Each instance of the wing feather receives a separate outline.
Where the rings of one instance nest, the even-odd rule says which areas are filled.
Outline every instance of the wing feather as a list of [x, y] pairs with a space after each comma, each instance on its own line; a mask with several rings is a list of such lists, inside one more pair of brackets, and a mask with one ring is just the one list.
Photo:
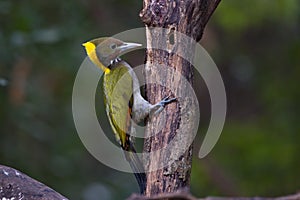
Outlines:
[[119, 140], [121, 145], [124, 150], [128, 150], [129, 146], [128, 142], [128, 134], [130, 130], [131, 124], [131, 109], [129, 106], [132, 99], [132, 95], [133, 81], [131, 76], [128, 72], [128, 68], [120, 62], [116, 64], [116, 66], [109, 73], [104, 75], [104, 93], [106, 104], [106, 111], [112, 128], [117, 140]]

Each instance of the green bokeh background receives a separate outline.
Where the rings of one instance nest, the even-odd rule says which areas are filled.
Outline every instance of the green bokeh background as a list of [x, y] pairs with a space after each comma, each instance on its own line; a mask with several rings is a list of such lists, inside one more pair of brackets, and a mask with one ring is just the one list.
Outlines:
[[[0, 0], [0, 164], [11, 166], [48, 185], [69, 198], [89, 200], [100, 199], [124, 199], [138, 189], [133, 175], [116, 171], [103, 165], [92, 157], [83, 146], [76, 132], [72, 117], [71, 102], [72, 89], [77, 70], [85, 56], [81, 43], [95, 37], [112, 35], [125, 30], [144, 26], [137, 15], [142, 7], [142, 1], [116, 0], [75, 0], [71, 1], [9, 0]], [[228, 109], [227, 120], [221, 138], [209, 156], [201, 160], [196, 157], [209, 120], [209, 97], [203, 85], [199, 91], [201, 110], [201, 125], [199, 136], [195, 142], [195, 156], [193, 164], [191, 187], [194, 195], [201, 197], [214, 195], [227, 196], [278, 196], [295, 192], [300, 189], [300, 161], [299, 157], [300, 147], [299, 93], [300, 61], [300, 2], [296, 0], [276, 0], [272, 1], [256, 0], [223, 0], [212, 17], [205, 31], [202, 43], [215, 61], [223, 77], [228, 99]], [[130, 55], [126, 57], [132, 64], [144, 62], [144, 57], [140, 51], [140, 56]], [[104, 111], [100, 104], [97, 109]], [[197, 79], [196, 84], [202, 84]]]

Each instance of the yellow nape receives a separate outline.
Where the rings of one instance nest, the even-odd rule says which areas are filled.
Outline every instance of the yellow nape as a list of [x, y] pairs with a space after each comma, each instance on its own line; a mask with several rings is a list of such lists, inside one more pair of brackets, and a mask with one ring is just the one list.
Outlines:
[[87, 43], [83, 43], [82, 46], [84, 46], [87, 53], [89, 56], [91, 53], [91, 52], [95, 51], [96, 47], [95, 44], [94, 44], [90, 42], [85, 42]]
[[110, 69], [106, 67], [102, 64], [98, 58], [97, 54], [96, 53], [96, 47], [94, 43], [90, 42], [85, 42], [87, 43], [83, 43], [82, 46], [84, 46], [87, 54], [91, 61], [102, 70], [106, 73], [104, 74], [106, 74], [110, 73]]

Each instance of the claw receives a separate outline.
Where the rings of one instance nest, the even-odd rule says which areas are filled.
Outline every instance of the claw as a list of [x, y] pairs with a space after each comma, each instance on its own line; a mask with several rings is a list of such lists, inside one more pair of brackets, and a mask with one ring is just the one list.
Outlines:
[[170, 96], [169, 96], [167, 97], [166, 97], [156, 104], [154, 106], [150, 112], [150, 119], [153, 116], [157, 115], [161, 112], [163, 111], [164, 107], [168, 104], [173, 102], [177, 100], [176, 98], [170, 98]]
[[168, 104], [172, 102], [176, 101], [176, 98], [171, 98], [170, 100], [170, 96], [165, 97], [162, 101], [161, 99], [160, 104], [163, 108], [164, 107]]

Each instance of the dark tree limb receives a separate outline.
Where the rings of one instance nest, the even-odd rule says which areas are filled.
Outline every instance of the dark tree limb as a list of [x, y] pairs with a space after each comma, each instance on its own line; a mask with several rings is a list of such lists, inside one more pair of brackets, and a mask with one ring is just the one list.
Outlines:
[[67, 200], [67, 198], [61, 195], [52, 189], [22, 173], [15, 169], [5, 166], [0, 165], [0, 199], [7, 199], [40, 200]]
[[[190, 93], [186, 90], [193, 80], [193, 74], [192, 65], [184, 58], [188, 57], [193, 59], [195, 45], [191, 40], [186, 40], [178, 33], [182, 33], [197, 41], [201, 39], [206, 24], [221, 0], [144, 0], [143, 9], [140, 13], [140, 17], [146, 26], [147, 42], [146, 62], [145, 71], [146, 81], [152, 83], [164, 83], [165, 87], [158, 84], [151, 84], [146, 86], [146, 95], [148, 99], [152, 104], [158, 102], [166, 96], [175, 96], [174, 93], [179, 95], [185, 98], [180, 102], [170, 104], [165, 108], [166, 113], [154, 118], [150, 120], [146, 129], [146, 138], [144, 144], [144, 152], [155, 152], [167, 146], [174, 138], [179, 133], [181, 138], [180, 144], [189, 144], [193, 136], [191, 133], [193, 128], [192, 124], [194, 119], [190, 118], [181, 118], [182, 112], [190, 112], [192, 116], [195, 111], [191, 109], [196, 103], [189, 99]], [[158, 165], [166, 159], [171, 153], [164, 155], [157, 153], [151, 155], [146, 160], [146, 166], [151, 172], [147, 174], [147, 186], [145, 192], [146, 196], [150, 196], [166, 192], [171, 193], [181, 188], [189, 187], [192, 156], [192, 145], [190, 145], [184, 154], [179, 157], [175, 162], [171, 163], [166, 167], [162, 169], [156, 170]], [[163, 68], [168, 68], [176, 71], [183, 76], [175, 76], [168, 72], [156, 70], [158, 69], [152, 66], [161, 66]], [[169, 152], [175, 152], [179, 150], [179, 145], [174, 145]], [[157, 31], [154, 27], [164, 28], [164, 31]], [[164, 121], [164, 127], [160, 130], [160, 123]], [[180, 56], [173, 52], [181, 52], [183, 56]], [[174, 87], [176, 91], [169, 90]], [[161, 47], [159, 49], [152, 47]], [[178, 131], [180, 127], [182, 131]]]
[[[0, 199], [8, 199], [31, 200], [68, 200], [68, 199], [45, 185], [37, 181], [17, 170], [6, 166], [0, 165]], [[167, 199], [172, 200], [300, 200], [300, 193], [292, 195], [279, 197], [222, 197], [215, 197], [197, 198], [188, 193], [188, 189], [182, 189], [175, 192], [169, 193], [163, 193], [149, 197], [137, 194], [133, 194], [126, 200], [163, 200]]]

